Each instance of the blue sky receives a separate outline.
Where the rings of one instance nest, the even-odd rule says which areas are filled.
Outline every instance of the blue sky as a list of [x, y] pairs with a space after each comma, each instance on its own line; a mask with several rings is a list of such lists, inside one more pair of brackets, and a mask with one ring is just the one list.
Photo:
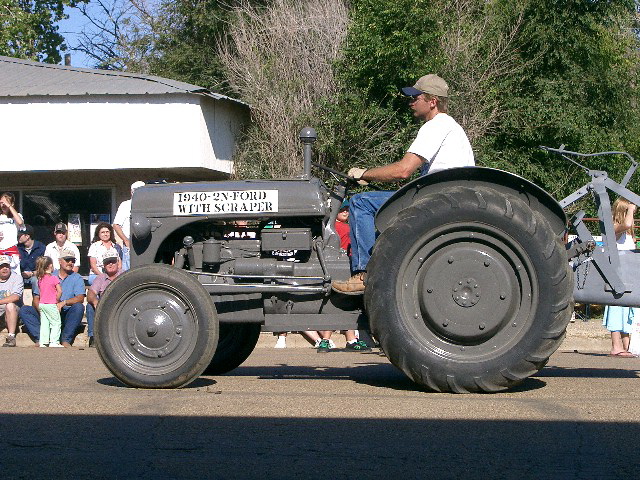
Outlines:
[[[59, 31], [65, 38], [68, 47], [72, 47], [76, 42], [78, 36], [84, 27], [88, 22], [80, 13], [77, 9], [65, 7], [65, 13], [69, 15], [69, 19], [59, 22]], [[64, 53], [71, 53], [73, 66], [80, 67], [92, 68], [93, 64], [90, 59], [80, 52], [74, 51], [68, 51]]]

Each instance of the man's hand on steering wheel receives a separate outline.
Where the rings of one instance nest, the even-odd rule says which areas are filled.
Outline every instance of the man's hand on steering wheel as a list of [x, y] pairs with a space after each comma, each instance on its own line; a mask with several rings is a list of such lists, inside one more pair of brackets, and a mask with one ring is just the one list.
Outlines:
[[352, 167], [348, 172], [348, 176], [356, 181], [357, 181], [358, 184], [363, 186], [368, 185], [368, 181], [362, 179], [362, 175], [368, 170], [366, 169], [356, 167]]

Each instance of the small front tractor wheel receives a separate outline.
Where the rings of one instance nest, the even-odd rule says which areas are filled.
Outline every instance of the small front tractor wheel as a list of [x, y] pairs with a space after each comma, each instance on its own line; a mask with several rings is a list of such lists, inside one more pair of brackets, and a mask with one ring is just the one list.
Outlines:
[[244, 362], [250, 355], [253, 351], [258, 341], [261, 330], [260, 324], [247, 323], [235, 324], [230, 324], [224, 323], [220, 325], [218, 345], [212, 360], [203, 373], [207, 375], [216, 375], [226, 373], [236, 368]]
[[573, 307], [572, 288], [573, 278], [561, 239], [555, 235], [545, 218], [514, 195], [504, 194], [490, 188], [455, 187], [444, 193], [432, 193], [401, 212], [395, 222], [381, 234], [375, 246], [366, 277], [365, 304], [372, 330], [391, 362], [417, 383], [433, 390], [463, 393], [479, 391], [494, 392], [512, 387], [541, 369], [563, 340]]
[[95, 335], [97, 351], [104, 363], [114, 376], [129, 386], [144, 388], [172, 388], [185, 386], [199, 376], [209, 364], [216, 349], [218, 338], [218, 324], [216, 310], [210, 296], [200, 283], [188, 273], [169, 265], [153, 264], [136, 268], [122, 274], [109, 286], [99, 302], [95, 320]]

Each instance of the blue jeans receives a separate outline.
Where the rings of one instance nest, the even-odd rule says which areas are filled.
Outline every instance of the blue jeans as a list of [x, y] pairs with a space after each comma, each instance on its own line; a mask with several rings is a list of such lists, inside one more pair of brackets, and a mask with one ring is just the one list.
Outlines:
[[351, 265], [353, 272], [358, 272], [365, 271], [377, 236], [376, 232], [374, 219], [377, 212], [381, 207], [396, 191], [372, 191], [354, 195], [349, 202], [349, 219], [351, 246]]
[[[75, 337], [76, 332], [80, 325], [84, 314], [84, 305], [81, 303], [76, 303], [70, 306], [64, 307], [60, 313], [62, 322], [62, 330], [60, 339], [60, 343], [65, 342], [72, 343]], [[31, 336], [39, 343], [40, 325], [40, 316], [37, 310], [31, 306], [23, 306], [20, 310], [19, 317]]]
[[94, 335], [93, 331], [95, 314], [95, 308], [89, 303], [87, 303], [86, 308], [86, 315], [88, 330], [87, 328], [87, 333], [88, 337], [93, 337]]
[[122, 248], [122, 271], [126, 271], [130, 269], [130, 249], [127, 247], [123, 245]]

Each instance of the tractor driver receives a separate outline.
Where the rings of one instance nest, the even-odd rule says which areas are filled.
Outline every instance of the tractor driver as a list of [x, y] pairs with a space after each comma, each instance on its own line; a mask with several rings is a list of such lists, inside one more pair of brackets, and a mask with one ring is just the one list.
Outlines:
[[[447, 114], [448, 86], [444, 80], [435, 74], [429, 74], [420, 78], [413, 87], [402, 88], [402, 93], [409, 98], [409, 104], [416, 118], [425, 122], [419, 130], [415, 139], [401, 160], [384, 166], [367, 169], [354, 167], [349, 170], [348, 175], [364, 186], [369, 182], [394, 182], [407, 179], [420, 167], [421, 175], [425, 175], [449, 168], [475, 165], [473, 152], [466, 134], [460, 125]], [[353, 276], [346, 281], [334, 281], [332, 287], [335, 291], [350, 295], [362, 294], [365, 288], [364, 275], [376, 237], [374, 221], [375, 214], [381, 207], [395, 192], [391, 191], [372, 191], [354, 195], [350, 201], [350, 231], [352, 255], [351, 264]]]

